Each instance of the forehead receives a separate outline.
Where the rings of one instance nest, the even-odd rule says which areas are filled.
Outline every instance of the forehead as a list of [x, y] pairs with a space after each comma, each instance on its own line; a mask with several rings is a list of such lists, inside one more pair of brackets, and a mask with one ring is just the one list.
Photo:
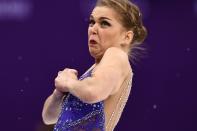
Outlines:
[[98, 6], [94, 8], [91, 14], [92, 17], [96, 19], [100, 18], [101, 17], [106, 17], [112, 19], [116, 19], [118, 15], [113, 9], [108, 7], [102, 6]]

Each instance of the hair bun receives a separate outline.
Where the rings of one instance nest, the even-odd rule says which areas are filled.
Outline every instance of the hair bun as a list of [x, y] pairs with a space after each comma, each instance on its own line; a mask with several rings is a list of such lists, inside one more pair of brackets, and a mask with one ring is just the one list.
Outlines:
[[143, 26], [137, 26], [134, 32], [134, 42], [141, 43], [144, 41], [147, 35], [147, 31], [145, 27]]

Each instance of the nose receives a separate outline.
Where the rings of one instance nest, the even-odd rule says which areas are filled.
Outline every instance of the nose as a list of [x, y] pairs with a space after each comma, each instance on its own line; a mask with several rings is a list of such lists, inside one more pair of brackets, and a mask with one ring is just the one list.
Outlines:
[[98, 26], [96, 22], [95, 24], [88, 28], [90, 28], [90, 34], [97, 34], [98, 32]]

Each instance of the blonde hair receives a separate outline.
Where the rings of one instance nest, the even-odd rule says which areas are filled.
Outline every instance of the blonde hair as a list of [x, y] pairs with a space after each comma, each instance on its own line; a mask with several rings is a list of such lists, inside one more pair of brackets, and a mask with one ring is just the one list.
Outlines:
[[140, 56], [139, 55], [140, 53], [133, 52], [133, 50], [137, 50], [141, 51], [145, 49], [141, 47], [141, 43], [144, 41], [147, 36], [147, 31], [143, 24], [141, 11], [139, 10], [138, 6], [128, 0], [98, 0], [96, 4], [96, 6], [105, 6], [114, 9], [119, 15], [119, 19], [123, 26], [126, 30], [132, 30], [134, 34], [133, 40], [132, 41], [130, 45], [130, 49], [129, 54], [131, 57], [132, 58], [136, 59], [136, 55]]

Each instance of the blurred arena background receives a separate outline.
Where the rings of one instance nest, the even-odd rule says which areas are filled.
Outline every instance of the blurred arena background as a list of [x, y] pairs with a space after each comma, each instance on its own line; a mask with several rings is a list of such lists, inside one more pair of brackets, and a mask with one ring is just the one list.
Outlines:
[[[89, 15], [95, 4], [95, 0], [72, 0], [68, 1], [42, 0], [0, 0], [0, 81], [1, 85], [0, 98], [0, 116], [1, 130], [6, 131], [48, 131], [52, 130], [53, 126], [45, 126], [42, 121], [41, 117], [42, 107], [45, 100], [50, 94], [54, 88], [54, 79], [58, 71], [68, 67], [77, 69], [80, 75], [95, 61], [89, 56], [87, 42], [87, 31]], [[197, 115], [196, 74], [197, 60], [196, 62], [197, 46], [197, 0], [189, 0], [185, 1], [177, 0], [132, 0], [141, 8], [143, 15], [144, 23], [148, 30], [148, 37], [144, 43], [147, 48], [147, 56], [133, 66], [134, 70], [134, 78], [132, 92], [121, 119], [115, 130], [120, 131], [197, 131]]]

